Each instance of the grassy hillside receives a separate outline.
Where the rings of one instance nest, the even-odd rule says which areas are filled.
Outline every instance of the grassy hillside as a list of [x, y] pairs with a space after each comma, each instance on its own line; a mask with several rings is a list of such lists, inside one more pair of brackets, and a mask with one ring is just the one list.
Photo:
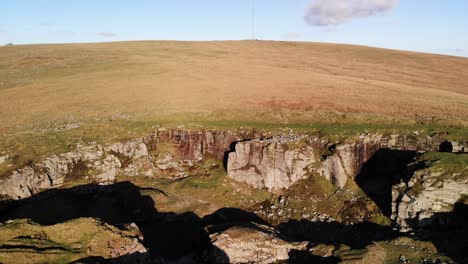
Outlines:
[[257, 41], [198, 42], [133, 42], [55, 45], [33, 45], [0, 47], [0, 132], [11, 132], [13, 128], [57, 122], [82, 122], [124, 118], [137, 120], [204, 121], [228, 120], [233, 121], [289, 122], [330, 121], [347, 122], [433, 123], [466, 125], [468, 121], [468, 59], [455, 57], [407, 52], [348, 45]]

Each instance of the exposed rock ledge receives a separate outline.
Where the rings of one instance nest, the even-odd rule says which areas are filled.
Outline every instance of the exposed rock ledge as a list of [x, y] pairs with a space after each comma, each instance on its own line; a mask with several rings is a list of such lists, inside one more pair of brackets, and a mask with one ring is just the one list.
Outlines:
[[415, 172], [412, 178], [408, 182], [403, 181], [399, 184], [392, 187], [392, 218], [399, 230], [404, 232], [429, 226], [436, 221], [448, 221], [451, 219], [438, 219], [433, 215], [442, 215], [446, 213], [452, 212], [454, 205], [465, 196], [468, 197], [468, 168], [456, 173], [451, 172], [441, 169], [435, 170], [431, 167], [421, 169]]
[[[248, 137], [262, 136], [247, 130], [225, 131], [208, 130], [204, 131], [176, 130], [159, 129], [149, 136], [128, 141], [105, 145], [97, 145], [79, 148], [73, 151], [58, 155], [52, 155], [44, 160], [14, 171], [8, 175], [2, 176], [0, 183], [0, 199], [20, 199], [29, 197], [41, 191], [62, 186], [68, 180], [78, 179], [86, 177], [90, 181], [102, 184], [108, 184], [113, 182], [118, 174], [130, 176], [153, 176], [166, 169], [173, 169], [173, 164], [191, 164], [209, 156], [222, 160], [225, 152], [229, 150], [231, 143]], [[176, 157], [172, 157], [170, 153], [161, 153], [162, 159], [158, 160], [151, 152], [156, 151], [161, 144], [168, 144], [175, 153]]]
[[[299, 180], [317, 173], [327, 178], [341, 188], [345, 186], [347, 180], [355, 176], [363, 163], [367, 161], [379, 148], [391, 148], [405, 150], [438, 150], [443, 140], [436, 137], [409, 137], [397, 135], [363, 135], [353, 143], [336, 146], [329, 144], [327, 140], [315, 136], [284, 133], [277, 136], [270, 134], [241, 129], [232, 131], [208, 130], [197, 131], [177, 129], [173, 130], [159, 129], [149, 136], [119, 143], [83, 147], [67, 153], [52, 156], [44, 160], [14, 171], [0, 180], [0, 199], [20, 199], [31, 196], [43, 190], [62, 186], [69, 179], [86, 176], [89, 181], [104, 184], [113, 182], [118, 174], [133, 176], [158, 176], [161, 171], [177, 169], [178, 175], [184, 171], [184, 166], [191, 166], [208, 157], [223, 160], [228, 155], [227, 163], [228, 175], [235, 180], [247, 183], [257, 188], [267, 188], [272, 191], [276, 191], [287, 188]], [[174, 153], [163, 151], [162, 144], [169, 145]], [[459, 150], [465, 149], [456, 144]], [[154, 152], [162, 152], [155, 156]], [[235, 150], [231, 148], [235, 143]], [[328, 149], [327, 154], [322, 154]]]
[[[354, 143], [328, 146], [327, 142], [315, 136], [304, 136], [276, 137], [266, 140], [253, 140], [236, 143], [235, 151], [229, 154], [227, 169], [229, 177], [257, 188], [266, 188], [272, 191], [278, 191], [289, 187], [296, 182], [314, 174], [319, 174], [331, 181], [338, 187], [343, 188], [346, 184], [348, 179], [352, 179], [358, 174], [362, 165], [372, 157], [379, 149], [386, 148], [402, 150], [427, 151], [438, 151], [444, 141], [438, 138], [424, 137], [419, 138], [400, 135], [383, 135], [367, 134], [359, 137]], [[326, 155], [320, 155], [327, 147], [329, 151]], [[460, 144], [453, 142], [452, 145], [460, 146]], [[462, 146], [456, 151], [465, 150]]]
[[[226, 254], [230, 263], [264, 263], [262, 264], [276, 263], [289, 260], [289, 253], [293, 250], [303, 251], [307, 249], [308, 242], [287, 242], [273, 235], [258, 230], [247, 228], [237, 227], [233, 227], [223, 232], [211, 235], [212, 242], [214, 241], [213, 245], [222, 250], [224, 254]], [[224, 263], [215, 257], [214, 257], [216, 263]]]

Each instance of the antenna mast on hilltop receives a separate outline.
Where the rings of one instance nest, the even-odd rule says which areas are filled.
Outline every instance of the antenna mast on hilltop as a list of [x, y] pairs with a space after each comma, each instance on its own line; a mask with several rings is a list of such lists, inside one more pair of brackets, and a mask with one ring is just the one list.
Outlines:
[[252, 13], [250, 14], [252, 15], [251, 20], [251, 26], [252, 40], [255, 40], [255, 0], [251, 0]]

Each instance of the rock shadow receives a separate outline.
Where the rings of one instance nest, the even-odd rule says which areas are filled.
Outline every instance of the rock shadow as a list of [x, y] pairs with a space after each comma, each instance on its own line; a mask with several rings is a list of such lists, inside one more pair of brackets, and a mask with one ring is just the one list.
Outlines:
[[196, 258], [202, 255], [203, 251], [213, 246], [200, 218], [192, 212], [181, 214], [157, 212], [152, 197], [142, 194], [142, 189], [129, 182], [123, 182], [107, 186], [93, 185], [85, 185], [67, 189], [59, 189], [49, 190], [19, 201], [4, 201], [0, 203], [0, 222], [17, 219], [29, 219], [41, 225], [52, 225], [83, 217], [92, 217], [122, 229], [125, 224], [135, 223], [144, 236], [143, 244], [148, 250], [152, 259], [175, 260], [189, 256]]
[[[309, 241], [309, 248], [319, 244], [326, 244], [335, 246], [346, 245], [353, 249], [362, 249], [376, 242], [390, 240], [406, 235], [395, 231], [391, 227], [383, 226], [369, 222], [347, 225], [336, 222], [312, 222], [308, 220], [291, 220], [275, 227], [253, 213], [235, 208], [223, 208], [202, 218], [190, 212], [181, 214], [158, 212], [152, 198], [144, 193], [150, 191], [160, 192], [156, 189], [142, 189], [129, 182], [123, 182], [108, 186], [87, 185], [66, 189], [45, 191], [32, 197], [17, 201], [0, 201], [0, 222], [17, 219], [29, 219], [43, 225], [52, 225], [83, 217], [92, 217], [120, 228], [129, 223], [135, 223], [142, 233], [144, 238], [143, 242], [149, 253], [136, 253], [112, 259], [105, 259], [101, 257], [88, 257], [75, 262], [80, 263], [230, 263], [226, 253], [212, 244], [209, 234], [220, 233], [232, 227], [246, 227], [270, 234], [289, 242]], [[435, 215], [424, 221], [413, 221], [413, 226], [417, 233], [411, 238], [432, 242], [439, 251], [447, 255], [459, 263], [467, 263], [468, 241], [468, 205], [458, 202], [453, 212]], [[294, 250], [289, 253], [290, 259], [287, 263], [340, 263], [339, 257], [320, 257], [307, 250], [302, 251]]]
[[369, 222], [364, 222], [353, 225], [347, 225], [336, 222], [312, 222], [308, 220], [291, 220], [285, 223], [280, 224], [278, 228], [280, 232], [284, 237], [288, 237], [291, 242], [308, 241], [313, 245], [320, 244], [326, 244], [338, 247], [343, 244], [347, 245], [353, 249], [362, 249], [375, 242], [390, 240], [398, 237], [401, 234], [395, 231], [391, 227], [383, 226]]
[[288, 263], [293, 264], [313, 263], [316, 264], [336, 264], [341, 263], [341, 259], [335, 256], [325, 257], [314, 255], [308, 251], [306, 251], [292, 250], [289, 254], [289, 258]]
[[356, 182], [360, 187], [377, 205], [385, 216], [389, 217], [392, 212], [391, 208], [392, 198], [392, 185], [398, 184], [402, 180], [408, 181], [412, 177], [414, 168], [409, 169], [408, 165], [413, 162], [418, 155], [417, 151], [408, 151], [385, 149], [380, 149], [365, 163], [363, 165], [359, 173], [355, 178]]
[[234, 152], [236, 151], [235, 148], [237, 144], [243, 142], [249, 141], [252, 139], [246, 139], [239, 141], [235, 141], [231, 143], [228, 150], [224, 152], [223, 161], [223, 166], [226, 171], [227, 171], [228, 168], [227, 168], [229, 156], [229, 154]]
[[415, 219], [408, 221], [416, 233], [420, 240], [430, 241], [434, 244], [438, 251], [450, 257], [457, 263], [468, 263], [468, 205], [461, 202], [456, 203], [452, 212], [448, 213], [437, 213], [426, 219], [420, 220]]

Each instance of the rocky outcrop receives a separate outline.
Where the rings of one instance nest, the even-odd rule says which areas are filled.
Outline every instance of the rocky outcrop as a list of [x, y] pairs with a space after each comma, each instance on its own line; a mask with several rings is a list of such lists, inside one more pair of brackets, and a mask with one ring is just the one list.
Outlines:
[[199, 161], [208, 156], [215, 158], [219, 160], [223, 160], [225, 153], [230, 150], [232, 143], [249, 138], [259, 138], [263, 136], [263, 133], [245, 129], [231, 130], [190, 130], [178, 129], [174, 130], [170, 129], [159, 129], [153, 134], [147, 137], [146, 140], [152, 149], [157, 149], [159, 144], [168, 144], [173, 147], [179, 160], [184, 160]]
[[235, 145], [235, 152], [230, 153], [228, 159], [227, 168], [229, 176], [234, 179], [248, 184], [257, 188], [266, 188], [271, 191], [275, 191], [288, 188], [296, 182], [309, 176], [314, 169], [314, 164], [318, 161], [314, 154], [314, 149], [309, 145], [291, 147], [286, 144], [298, 140], [299, 136], [293, 136], [287, 140], [280, 137], [269, 139], [271, 140], [256, 140], [241, 142]]
[[[108, 184], [114, 182], [116, 176], [120, 174], [131, 176], [153, 176], [159, 172], [176, 168], [173, 174], [177, 177], [181, 175], [186, 175], [184, 166], [189, 167], [207, 157], [211, 157], [222, 160], [226, 151], [230, 149], [231, 143], [253, 135], [260, 136], [248, 130], [225, 131], [207, 130], [185, 130], [179, 129], [175, 130], [159, 129], [147, 137], [105, 145], [97, 145], [86, 147], [82, 147], [70, 152], [49, 157], [44, 160], [14, 171], [0, 180], [0, 199], [20, 199], [29, 197], [41, 191], [62, 186], [65, 182], [82, 179], [101, 184]], [[163, 151], [162, 145], [168, 146], [175, 155]], [[150, 152], [161, 151], [157, 158]]]
[[348, 179], [351, 179], [357, 175], [362, 165], [366, 162], [382, 147], [381, 145], [382, 135], [361, 135], [357, 141], [351, 144], [345, 144], [337, 146], [331, 146], [329, 150], [333, 153], [326, 157], [322, 163], [319, 173], [326, 178], [334, 183], [337, 187], [342, 188], [346, 185]]
[[380, 148], [389, 148], [405, 150], [439, 150], [441, 144], [445, 144], [445, 149], [453, 151], [466, 151], [467, 149], [461, 144], [445, 141], [438, 137], [406, 136], [392, 135], [388, 136], [367, 134], [361, 136], [353, 142], [339, 145], [330, 144], [327, 140], [314, 136], [289, 132], [279, 132], [275, 134], [246, 129], [228, 130], [210, 130], [160, 129], [146, 137], [112, 144], [83, 147], [67, 153], [52, 156], [44, 160], [14, 171], [8, 175], [4, 175], [0, 181], [0, 198], [9, 199], [19, 199], [27, 197], [46, 189], [60, 187], [68, 180], [83, 177], [89, 181], [105, 184], [113, 182], [118, 174], [130, 176], [144, 176], [165, 175], [165, 171], [173, 177], [179, 178], [186, 177], [191, 168], [204, 159], [211, 158], [226, 161], [228, 175], [235, 180], [246, 183], [257, 188], [266, 188], [272, 191], [277, 191], [288, 188], [296, 182], [314, 174], [322, 175], [341, 188], [345, 186], [348, 179], [355, 177], [362, 165]]
[[[266, 188], [272, 191], [276, 191], [287, 188], [298, 181], [314, 174], [318, 174], [333, 182], [338, 188], [343, 188], [349, 179], [353, 179], [359, 172], [362, 166], [366, 162], [380, 149], [385, 148], [402, 150], [425, 151], [438, 151], [444, 140], [437, 137], [423, 137], [396, 135], [364, 134], [353, 142], [337, 145], [330, 144], [314, 136], [296, 135], [274, 137], [267, 140], [251, 140], [236, 144], [234, 152], [229, 154], [228, 165], [228, 175], [235, 180], [243, 182], [257, 188]], [[465, 150], [460, 143], [449, 142], [458, 148], [454, 150]], [[328, 149], [326, 154], [321, 157], [313, 153], [322, 153], [324, 149]]]
[[[148, 150], [142, 139], [137, 139], [128, 142], [105, 145], [99, 145], [80, 148], [74, 151], [58, 155], [54, 155], [42, 161], [12, 172], [9, 176], [0, 181], [0, 197], [11, 199], [20, 199], [29, 197], [41, 191], [62, 186], [68, 180], [85, 177], [94, 182], [104, 184], [112, 183], [115, 179], [116, 175], [122, 170], [133, 176], [138, 170], [144, 168], [149, 170], [145, 173], [150, 173], [153, 169], [149, 163], [149, 159]], [[142, 163], [148, 165], [148, 167], [141, 166]]]
[[291, 243], [283, 240], [273, 235], [258, 230], [238, 227], [233, 227], [219, 234], [218, 233], [211, 235], [212, 242], [214, 241], [213, 245], [222, 250], [227, 255], [230, 263], [276, 263], [289, 260], [289, 252], [292, 250], [297, 250], [301, 251], [306, 249], [308, 242]]
[[442, 213], [448, 213], [452, 211], [456, 203], [464, 196], [468, 196], [468, 172], [466, 168], [457, 173], [446, 171], [442, 169], [435, 170], [430, 167], [416, 171], [411, 179], [407, 182], [403, 181], [399, 184], [392, 187], [392, 219], [401, 231], [410, 231], [416, 228], [423, 228], [431, 224], [435, 220], [432, 216]]

